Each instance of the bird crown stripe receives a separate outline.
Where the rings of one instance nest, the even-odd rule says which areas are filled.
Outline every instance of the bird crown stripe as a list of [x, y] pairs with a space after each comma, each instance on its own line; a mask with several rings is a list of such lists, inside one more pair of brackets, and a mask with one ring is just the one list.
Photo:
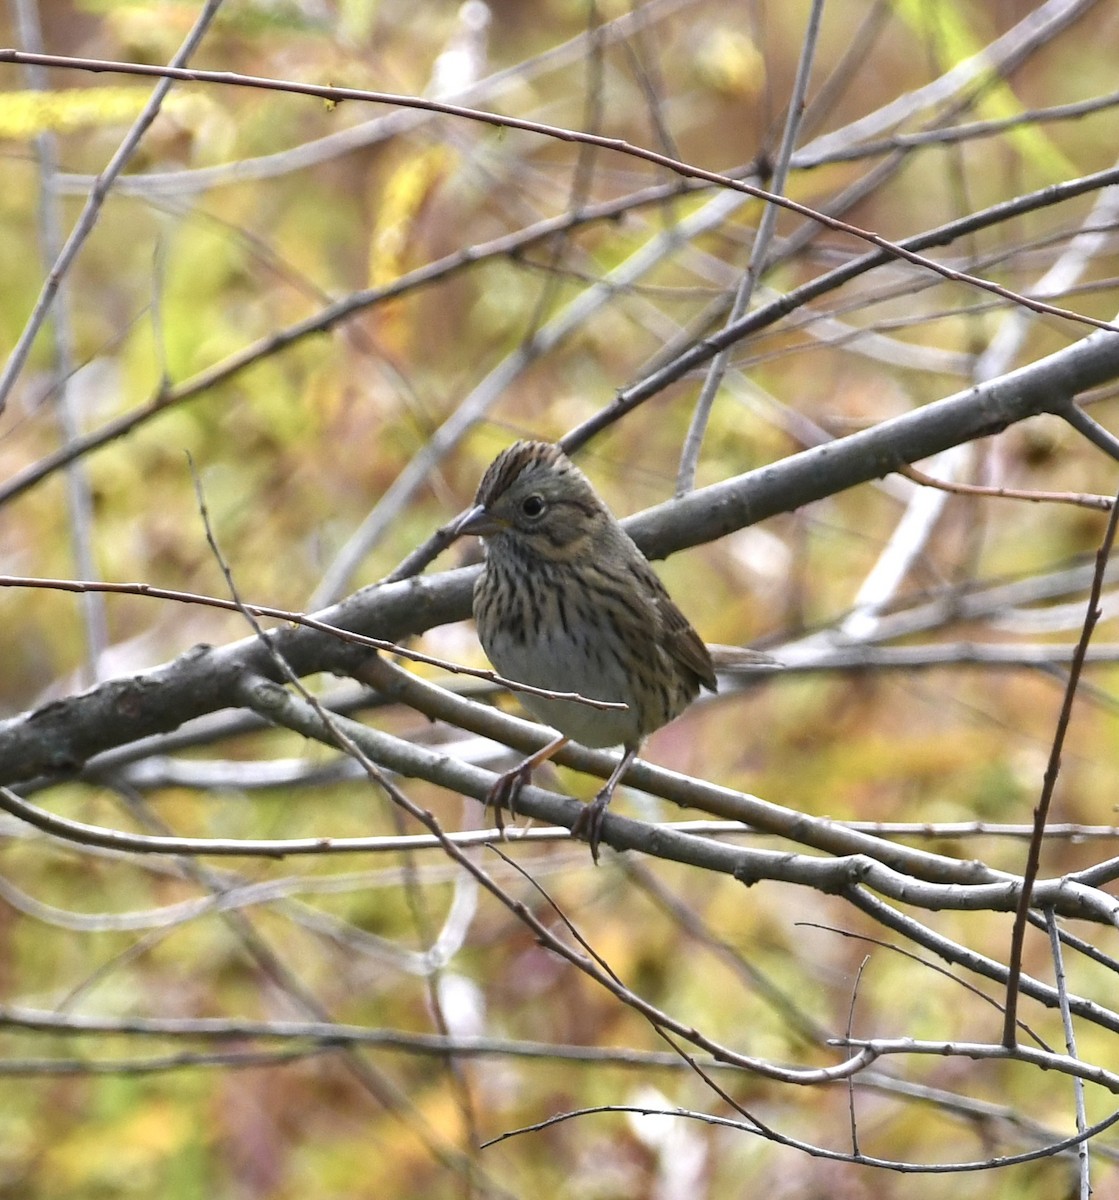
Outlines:
[[566, 456], [558, 446], [544, 442], [518, 442], [501, 453], [486, 472], [478, 491], [478, 502], [485, 504], [491, 502], [510, 488], [525, 471], [535, 466], [542, 465], [564, 468], [569, 465]]

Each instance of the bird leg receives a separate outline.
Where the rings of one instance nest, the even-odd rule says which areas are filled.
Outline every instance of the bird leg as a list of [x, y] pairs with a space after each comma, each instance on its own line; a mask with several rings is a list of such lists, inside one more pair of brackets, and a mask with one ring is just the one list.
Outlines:
[[572, 834], [578, 836], [586, 836], [591, 850], [593, 861], [598, 864], [598, 851], [604, 819], [612, 796], [619, 782], [632, 763], [640, 748], [639, 744], [625, 747], [623, 756], [596, 797], [581, 811], [572, 827]]
[[485, 801], [486, 807], [493, 807], [496, 827], [500, 832], [504, 833], [504, 819], [501, 808], [507, 808], [511, 817], [516, 817], [516, 799], [524, 785], [528, 783], [534, 770], [555, 755], [569, 741], [567, 737], [560, 735], [512, 769], [500, 775], [491, 787]]

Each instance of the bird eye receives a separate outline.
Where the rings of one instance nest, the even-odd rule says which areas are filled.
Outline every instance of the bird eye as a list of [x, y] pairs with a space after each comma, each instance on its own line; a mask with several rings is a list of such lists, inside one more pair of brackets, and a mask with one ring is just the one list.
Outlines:
[[538, 519], [543, 513], [546, 507], [544, 499], [540, 494], [532, 494], [524, 498], [521, 504], [521, 510], [524, 515], [531, 519]]

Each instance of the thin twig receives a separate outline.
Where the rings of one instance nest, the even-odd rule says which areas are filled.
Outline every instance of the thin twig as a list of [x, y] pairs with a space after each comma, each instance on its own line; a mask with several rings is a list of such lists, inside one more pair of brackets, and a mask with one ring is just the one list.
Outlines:
[[1034, 835], [1030, 842], [1012, 934], [1007, 979], [1007, 997], [1003, 1030], [1003, 1044], [1009, 1048], [1015, 1045], [1016, 1035], [1018, 993], [1025, 933], [1034, 885], [1038, 875], [1046, 821], [1060, 769], [1062, 752], [1071, 718], [1074, 699], [1090, 641], [1100, 614], [1099, 604], [1105, 570], [1119, 523], [1119, 496], [1112, 508], [1096, 561], [1083, 627], [1069, 671], [1068, 679], [1038, 804], [1034, 812]]
[[[89, 580], [73, 580], [32, 577], [0, 576], [0, 588], [36, 588], [77, 593], [90, 592], [133, 595], [236, 612], [256, 618], [263, 617], [306, 627], [350, 643], [426, 665], [435, 666], [454, 674], [480, 679], [511, 691], [528, 693], [546, 698], [569, 700], [602, 710], [625, 710], [626, 704], [584, 697], [577, 693], [551, 691], [506, 678], [491, 670], [468, 667], [387, 641], [335, 626], [304, 613], [249, 603], [236, 599], [228, 600], [208, 595], [161, 588], [142, 583], [112, 583]], [[257, 627], [257, 632], [263, 637], [266, 632]]]
[[[136, 152], [142, 139], [157, 116], [178, 72], [198, 47], [221, 6], [222, 0], [207, 0], [190, 31], [168, 66], [146, 73], [159, 79], [150, 98], [105, 168], [97, 177], [74, 227], [57, 257], [43, 285], [33, 310], [0, 376], [0, 411], [4, 408], [9, 394], [25, 363], [36, 337], [53, 305], [62, 281], [96, 224], [101, 209], [115, 181]], [[53, 66], [56, 56], [41, 54], [21, 54], [16, 51], [0, 51], [0, 61], [22, 62], [28, 65]]]
[[935, 488], [954, 494], [1023, 500], [1038, 503], [1061, 503], [1100, 511], [1109, 512], [1115, 502], [1113, 498], [1097, 494], [1041, 491], [986, 486], [939, 480], [910, 465], [899, 467], [897, 473], [921, 485]]
[[892, 258], [898, 258], [955, 283], [961, 283], [991, 292], [1031, 310], [1117, 333], [1118, 325], [1022, 295], [991, 281], [941, 264], [882, 236], [758, 186], [715, 171], [711, 171], [621, 139], [438, 101], [425, 97], [353, 88], [336, 87], [236, 73], [58, 55], [31, 54], [12, 49], [0, 49], [0, 63], [29, 64], [102, 73], [106, 72], [239, 87], [301, 95], [337, 103], [348, 101], [415, 108], [572, 143], [593, 146], [636, 158], [689, 179], [699, 179], [768, 202], [877, 247]]
[[[54, 407], [63, 446], [68, 447], [81, 435], [74, 389], [69, 386], [76, 358], [68, 282], [60, 273], [50, 325]], [[49, 278], [51, 266], [59, 261], [63, 245], [63, 208], [58, 187], [58, 162], [57, 139], [53, 131], [45, 129], [34, 140], [40, 171], [39, 249]], [[98, 574], [93, 544], [94, 502], [86, 465], [78, 458], [67, 463], [65, 483], [70, 522], [70, 541], [77, 574], [90, 578]], [[84, 596], [81, 605], [85, 635], [84, 683], [88, 686], [100, 680], [103, 659], [109, 640], [104, 598], [92, 591]], [[43, 45], [37, 0], [15, 0], [18, 30], [26, 45], [37, 51]], [[29, 65], [27, 72], [32, 90], [43, 92], [49, 87], [45, 69]]]
[[[775, 162], [771, 190], [775, 193], [783, 192], [786, 185], [790, 161], [804, 114], [806, 93], [817, 46], [824, 4], [822, 0], [813, 0], [802, 44], [782, 138]], [[711, 360], [682, 448], [676, 484], [676, 495], [682, 495], [693, 489], [700, 451], [712, 408], [727, 368], [732, 349], [728, 345]], [[728, 316], [728, 323], [732, 324], [740, 319], [749, 307], [757, 282], [768, 264], [766, 260], [776, 225], [777, 207], [768, 203], [763, 210], [747, 267], [740, 280]]]
[[[848, 1041], [852, 1040], [854, 1017], [859, 985], [870, 959], [870, 955], [865, 955], [857, 968], [851, 991], [845, 1034]], [[855, 1108], [855, 1094], [852, 1079], [847, 1080], [849, 1122], [852, 1154], [856, 1157], [862, 1156], [859, 1146], [857, 1120]]]
[[[936, 962], [902, 946], [879, 937], [813, 921], [799, 921], [798, 927], [823, 930], [841, 938], [871, 944], [908, 960], [952, 982], [982, 1002], [1000, 1012], [1004, 1011], [1002, 1002], [979, 987]], [[1023, 1021], [1019, 1021], [1020, 1028], [1043, 1050], [1048, 1051], [1052, 1049], [1036, 1031]]]
[[[1077, 1057], [1076, 1038], [1067, 996], [1067, 984], [1057, 918], [1051, 909], [1045, 909], [1045, 918], [1054, 965], [1055, 983], [1059, 994], [1061, 1016], [1067, 1052], [1072, 1057]], [[1080, 1200], [1089, 1200], [1091, 1193], [1088, 1144], [1085, 1139], [1079, 1143], [1077, 1149], [1080, 1191]], [[1077, 1131], [1083, 1135], [1088, 1125], [1084, 1095], [1084, 1080], [1074, 1076], [1073, 1083]]]
[[[779, 1145], [825, 1161], [860, 1165], [884, 1169], [904, 1175], [952, 1175], [991, 1171], [1054, 1158], [1097, 1136], [1119, 1122], [1119, 1111], [1114, 1111], [1081, 1134], [1055, 1138], [1044, 1146], [1018, 1154], [986, 1157], [982, 1159], [941, 1163], [920, 1163], [838, 1151], [763, 1127], [755, 1129], [752, 1117], [750, 1126], [720, 1115], [674, 1108], [671, 1115], [680, 1118], [685, 1117], [707, 1125], [755, 1134]], [[661, 1110], [646, 1106], [605, 1104], [556, 1114], [539, 1122], [502, 1133], [484, 1144], [490, 1146], [515, 1136], [542, 1131], [560, 1123], [591, 1114], [612, 1113], [659, 1114]], [[954, 1047], [946, 1043], [940, 1053], [949, 1053]]]
[[[445, 1056], [462, 1108], [467, 1128], [474, 1133], [464, 1151], [456, 1149], [438, 1127], [428, 1119], [411, 1095], [383, 1071], [369, 1062], [353, 1048], [347, 1048], [343, 1060], [352, 1075], [378, 1103], [415, 1134], [435, 1160], [462, 1177], [470, 1195], [476, 1183], [486, 1180], [476, 1161], [477, 1130], [474, 1110], [451, 1055]], [[243, 604], [231, 569], [217, 542], [203, 490], [192, 459], [188, 458], [198, 506], [209, 546], [227, 583], [234, 604], [272, 657], [280, 671], [334, 732], [330, 716], [281, 656], [253, 614]], [[224, 918], [234, 924], [269, 977], [309, 1015], [322, 1022], [333, 1019], [318, 998], [289, 968], [286, 962], [261, 939], [243, 913], [231, 909]], [[365, 756], [359, 756], [372, 782], [379, 783], [392, 799], [404, 797]], [[335, 732], [335, 740], [341, 749], [351, 751], [352, 745], [342, 734]], [[508, 1195], [491, 1182], [483, 1191]], [[436, 1002], [441, 1034], [448, 1032]]]
[[1119, 438], [1099, 424], [1078, 404], [1071, 400], [1054, 411], [1086, 438], [1113, 459], [1119, 461]]

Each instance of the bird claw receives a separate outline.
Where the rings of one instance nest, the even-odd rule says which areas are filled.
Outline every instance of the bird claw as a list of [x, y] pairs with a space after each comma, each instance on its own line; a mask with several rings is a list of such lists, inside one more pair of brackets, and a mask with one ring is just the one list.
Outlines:
[[526, 763], [504, 773], [497, 778], [486, 796], [485, 809], [493, 808], [495, 826], [504, 837], [505, 823], [503, 809], [507, 809], [511, 820], [516, 818], [516, 799], [531, 775], [532, 766]]
[[605, 818], [611, 797], [609, 792], [604, 790], [597, 795], [594, 800], [585, 806], [578, 815], [571, 828], [572, 835], [579, 837], [585, 837], [589, 845], [595, 866], [599, 864], [599, 846]]

